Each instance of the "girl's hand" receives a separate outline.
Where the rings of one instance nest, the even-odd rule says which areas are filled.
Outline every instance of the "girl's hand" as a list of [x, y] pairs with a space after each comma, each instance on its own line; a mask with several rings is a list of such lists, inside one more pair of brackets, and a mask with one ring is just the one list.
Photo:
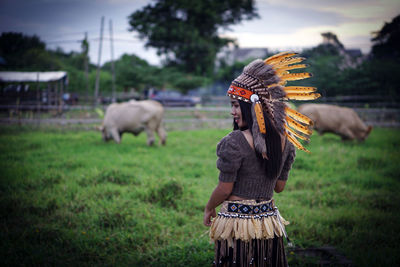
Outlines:
[[216, 216], [216, 212], [215, 208], [211, 209], [207, 209], [207, 207], [206, 207], [204, 212], [204, 216], [203, 221], [204, 225], [210, 227], [211, 225], [211, 218], [217, 217]]

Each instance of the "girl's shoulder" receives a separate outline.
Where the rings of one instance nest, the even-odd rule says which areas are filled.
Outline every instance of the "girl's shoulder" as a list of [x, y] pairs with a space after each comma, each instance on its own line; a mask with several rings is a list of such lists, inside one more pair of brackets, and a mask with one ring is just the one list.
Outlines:
[[240, 130], [234, 130], [221, 139], [219, 143], [224, 142], [234, 142], [239, 143], [241, 140], [243, 135]]
[[217, 146], [217, 155], [226, 154], [232, 154], [240, 152], [241, 150], [242, 145], [244, 136], [243, 135], [240, 131], [241, 130], [234, 130], [227, 135], [221, 139]]

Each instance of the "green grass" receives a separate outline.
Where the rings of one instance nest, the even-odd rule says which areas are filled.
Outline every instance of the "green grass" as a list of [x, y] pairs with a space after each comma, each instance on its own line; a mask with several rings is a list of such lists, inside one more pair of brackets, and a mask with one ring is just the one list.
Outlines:
[[[167, 146], [147, 147], [144, 133], [136, 138], [126, 135], [120, 145], [102, 142], [99, 132], [85, 131], [46, 130], [10, 127], [1, 127], [0, 132], [0, 223], [1, 227], [0, 242], [1, 257], [5, 265], [49, 265], [184, 266], [209, 266], [213, 256], [213, 247], [208, 241], [207, 228], [202, 225], [203, 208], [217, 182], [218, 172], [215, 165], [216, 157], [215, 152], [216, 144], [229, 130], [172, 131], [168, 133]], [[400, 237], [400, 201], [399, 130], [387, 129], [375, 129], [365, 143], [350, 142], [344, 143], [335, 135], [314, 136], [308, 148], [312, 151], [311, 155], [299, 151], [284, 193], [274, 195], [283, 216], [292, 223], [287, 227], [288, 234], [297, 247], [307, 248], [327, 245], [334, 246], [357, 266], [392, 266], [400, 263], [400, 255], [397, 243]], [[291, 266], [300, 265], [302, 261], [298, 261], [291, 255]]]

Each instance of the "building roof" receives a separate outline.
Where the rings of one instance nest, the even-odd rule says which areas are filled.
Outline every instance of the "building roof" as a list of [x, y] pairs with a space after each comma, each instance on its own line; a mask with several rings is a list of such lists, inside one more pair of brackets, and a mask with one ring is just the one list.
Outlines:
[[362, 53], [360, 49], [346, 49], [346, 51], [345, 49], [346, 53], [353, 57], [361, 57], [362, 55]]
[[58, 81], [67, 77], [67, 72], [63, 71], [45, 72], [20, 72], [4, 71], [0, 71], [0, 82], [49, 82]]

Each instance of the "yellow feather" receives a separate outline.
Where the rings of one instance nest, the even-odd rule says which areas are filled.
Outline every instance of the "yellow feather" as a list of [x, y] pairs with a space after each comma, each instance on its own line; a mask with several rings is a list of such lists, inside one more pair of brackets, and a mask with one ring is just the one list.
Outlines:
[[221, 217], [223, 218], [219, 218], [220, 220], [217, 226], [216, 227], [215, 231], [214, 236], [215, 239], [219, 239], [225, 228], [225, 225], [227, 221], [227, 218]]
[[226, 221], [223, 233], [221, 234], [220, 238], [226, 240], [230, 237], [231, 237], [231, 234], [233, 229], [234, 223], [234, 219], [232, 218], [227, 218]]
[[313, 125], [313, 121], [311, 119], [304, 115], [289, 107], [285, 107], [285, 111], [287, 115], [288, 115], [294, 119], [299, 121], [305, 124], [309, 125]]
[[282, 70], [277, 70], [275, 74], [276, 75], [279, 77], [280, 77], [284, 75], [290, 74], [290, 72], [285, 70], [280, 71]]
[[263, 113], [261, 103], [257, 101], [254, 106], [254, 109], [257, 121], [259, 127], [260, 133], [265, 134], [266, 134], [266, 128]]
[[[239, 219], [239, 239], [244, 240], [245, 237], [244, 236], [245, 232], [244, 234], [244, 224], [246, 220], [247, 219]], [[246, 233], [247, 231], [247, 230], [246, 228]], [[245, 226], [247, 227], [247, 225]]]
[[244, 219], [239, 218], [237, 219], [238, 227], [237, 225], [238, 229], [237, 227], [238, 232], [236, 235], [235, 233], [236, 239], [240, 239], [243, 240], [243, 227]]
[[295, 69], [305, 68], [309, 66], [306, 64], [294, 64], [296, 65], [286, 66], [282, 66], [274, 69], [276, 69], [276, 70], [281, 72], [282, 71], [287, 71]]
[[315, 87], [296, 86], [288, 86], [283, 88], [286, 93], [308, 93], [315, 92], [317, 88]]
[[267, 88], [275, 87], [276, 86], [280, 86], [280, 84], [278, 83], [273, 83], [275, 84], [268, 85]]
[[234, 231], [233, 235], [235, 239], [240, 239], [239, 221], [241, 219], [235, 218], [234, 219], [234, 225], [233, 227]]
[[287, 93], [286, 96], [288, 99], [295, 100], [313, 100], [319, 98], [321, 95], [318, 93]]
[[282, 230], [278, 221], [276, 217], [275, 216], [271, 218], [271, 219], [273, 226], [274, 231], [277, 236], [281, 236], [283, 235]]
[[290, 58], [286, 58], [278, 63], [272, 64], [274, 69], [277, 69], [285, 67], [289, 65], [299, 63], [305, 60], [305, 58], [301, 57], [288, 57]]
[[312, 77], [312, 74], [310, 73], [290, 73], [288, 74], [282, 75], [280, 78], [287, 81], [291, 81], [300, 80]]
[[311, 135], [312, 133], [312, 132], [308, 127], [303, 125], [299, 123], [293, 119], [287, 116], [286, 115], [286, 120], [289, 125], [289, 126], [298, 131], [307, 135]]
[[262, 230], [261, 221], [260, 219], [256, 219], [252, 218], [252, 220], [255, 230], [255, 234], [257, 239], [261, 239], [262, 237]]
[[285, 51], [274, 55], [264, 60], [265, 63], [270, 65], [274, 62], [278, 62], [284, 58], [289, 57], [290, 57], [297, 54], [298, 53]]
[[304, 148], [298, 140], [291, 136], [286, 132], [285, 133], [285, 134], [290, 142], [299, 149], [300, 149], [308, 153], [312, 153], [310, 151]]
[[269, 215], [268, 217], [264, 217], [264, 227], [266, 228], [264, 228], [266, 232], [266, 236], [269, 240], [270, 239], [274, 237], [273, 227], [272, 223], [271, 218]]
[[248, 232], [248, 228], [247, 223], [248, 225], [248, 219], [241, 219], [243, 220], [242, 229], [242, 237], [241, 239], [245, 241], [249, 241], [250, 240]]
[[280, 221], [285, 225], [289, 225], [290, 223], [290, 222], [286, 220], [279, 214]]
[[285, 61], [289, 58], [290, 58], [295, 55], [298, 55], [296, 54], [287, 54], [289, 55], [282, 56], [269, 62], [270, 63], [265, 63], [273, 66]]
[[296, 137], [306, 141], [309, 141], [309, 137], [306, 137], [299, 134], [286, 125], [285, 124], [285, 129], [295, 136]]
[[217, 217], [215, 218], [214, 218], [211, 225], [210, 234], [209, 234], [211, 239], [215, 240], [214, 239], [215, 235], [215, 231], [219, 223], [220, 219], [221, 218]]
[[262, 236], [264, 238], [268, 237], [267, 236], [267, 231], [265, 223], [265, 218], [262, 218], [260, 222], [261, 222]]
[[287, 82], [286, 80], [280, 80], [278, 84], [278, 85], [283, 86], [284, 86], [288, 83]]
[[253, 221], [252, 217], [251, 219], [248, 219], [248, 225], [247, 223], [248, 229], [248, 233], [250, 238], [253, 239], [256, 237], [255, 227]]

